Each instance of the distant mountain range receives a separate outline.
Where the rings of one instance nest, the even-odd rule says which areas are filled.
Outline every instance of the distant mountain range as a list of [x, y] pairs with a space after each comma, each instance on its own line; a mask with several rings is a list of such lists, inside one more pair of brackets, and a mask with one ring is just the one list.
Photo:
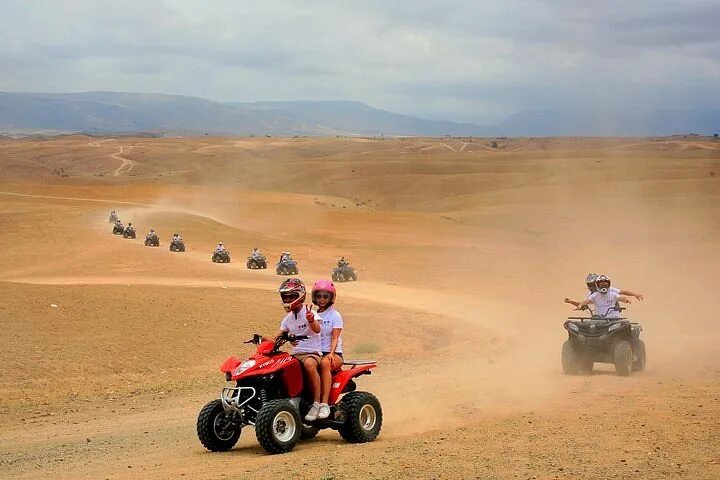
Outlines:
[[503, 123], [489, 126], [425, 119], [388, 112], [354, 101], [317, 101], [222, 103], [194, 97], [172, 95], [112, 92], [94, 92], [59, 94], [0, 92], [0, 134], [38, 133], [70, 133], [79, 132], [95, 134], [143, 133], [162, 135], [261, 135], [284, 136], [302, 135], [317, 136], [348, 135], [371, 136], [439, 136], [443, 135], [464, 136], [641, 136], [695, 133], [707, 135], [720, 131], [720, 111], [711, 110], [691, 111], [654, 110], [650, 111], [524, 111], [511, 116]]

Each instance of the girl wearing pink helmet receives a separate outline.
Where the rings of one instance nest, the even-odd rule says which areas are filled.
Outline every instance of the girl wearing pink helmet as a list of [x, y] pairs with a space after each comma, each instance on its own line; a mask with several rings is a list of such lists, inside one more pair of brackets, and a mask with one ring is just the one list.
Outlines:
[[320, 366], [321, 388], [321, 399], [317, 419], [326, 419], [330, 414], [330, 408], [328, 404], [332, 381], [332, 372], [340, 369], [343, 364], [342, 336], [343, 322], [342, 316], [334, 307], [336, 296], [336, 289], [333, 283], [327, 280], [319, 280], [313, 285], [312, 294], [312, 301], [318, 308], [318, 313], [320, 317], [321, 337], [321, 344], [323, 356]]

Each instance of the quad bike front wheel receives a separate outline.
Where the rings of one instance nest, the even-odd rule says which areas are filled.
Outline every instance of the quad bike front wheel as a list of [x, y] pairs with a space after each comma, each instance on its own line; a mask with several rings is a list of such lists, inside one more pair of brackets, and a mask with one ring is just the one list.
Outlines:
[[588, 373], [592, 372], [594, 363], [591, 359], [584, 356], [577, 352], [574, 347], [572, 342], [570, 340], [566, 340], [562, 346], [561, 359], [563, 371], [566, 374], [577, 374], [585, 372]]
[[622, 376], [629, 376], [633, 367], [633, 354], [631, 346], [629, 342], [625, 340], [620, 340], [615, 345], [613, 351], [613, 357], [616, 373]]
[[231, 449], [237, 442], [241, 433], [241, 429], [228, 420], [220, 399], [216, 399], [205, 405], [198, 416], [197, 425], [197, 434], [202, 444], [209, 450], [214, 452], [227, 451]]
[[302, 423], [299, 412], [289, 400], [273, 400], [264, 403], [257, 414], [255, 425], [255, 430], [257, 439], [260, 444], [270, 454], [285, 453], [292, 450], [299, 439], [302, 431]]
[[382, 409], [379, 400], [372, 394], [368, 392], [357, 391], [346, 394], [338, 406], [345, 414], [345, 421], [343, 425], [338, 428], [340, 435], [347, 441], [353, 443], [365, 443], [375, 440], [379, 434], [382, 424]]
[[645, 342], [642, 340], [638, 340], [637, 345], [636, 351], [633, 352], [634, 359], [632, 367], [632, 371], [643, 371], [646, 366], [646, 351]]

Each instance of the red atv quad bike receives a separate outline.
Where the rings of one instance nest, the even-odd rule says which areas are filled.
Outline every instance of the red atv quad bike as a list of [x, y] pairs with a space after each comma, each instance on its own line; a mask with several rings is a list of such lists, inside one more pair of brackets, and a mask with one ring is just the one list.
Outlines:
[[358, 361], [346, 360], [344, 368], [334, 373], [328, 402], [331, 408], [331, 415], [326, 419], [307, 422], [303, 419], [312, 403], [304, 389], [303, 369], [299, 361], [288, 353], [279, 350], [285, 343], [308, 338], [304, 336], [285, 335], [273, 341], [262, 341], [262, 335], [255, 334], [247, 343], [258, 345], [255, 355], [245, 361], [233, 356], [227, 359], [220, 368], [228, 382], [219, 399], [214, 400], [205, 405], [200, 412], [197, 421], [197, 431], [200, 441], [209, 451], [229, 451], [238, 441], [242, 428], [248, 425], [254, 426], [258, 442], [269, 453], [284, 453], [292, 450], [299, 439], [313, 438], [321, 428], [336, 429], [344, 439], [353, 443], [362, 443], [372, 441], [378, 436], [382, 423], [382, 410], [379, 401], [372, 393], [356, 391], [355, 377], [370, 374], [377, 365], [375, 361]]

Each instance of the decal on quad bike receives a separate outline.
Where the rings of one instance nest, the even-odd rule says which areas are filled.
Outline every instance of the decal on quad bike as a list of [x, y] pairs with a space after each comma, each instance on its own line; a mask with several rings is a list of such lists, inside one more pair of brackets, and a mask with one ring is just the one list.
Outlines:
[[277, 362], [276, 366], [279, 366], [291, 361], [292, 360], [295, 358], [291, 356], [287, 356], [287, 357], [282, 358], [278, 361]]

